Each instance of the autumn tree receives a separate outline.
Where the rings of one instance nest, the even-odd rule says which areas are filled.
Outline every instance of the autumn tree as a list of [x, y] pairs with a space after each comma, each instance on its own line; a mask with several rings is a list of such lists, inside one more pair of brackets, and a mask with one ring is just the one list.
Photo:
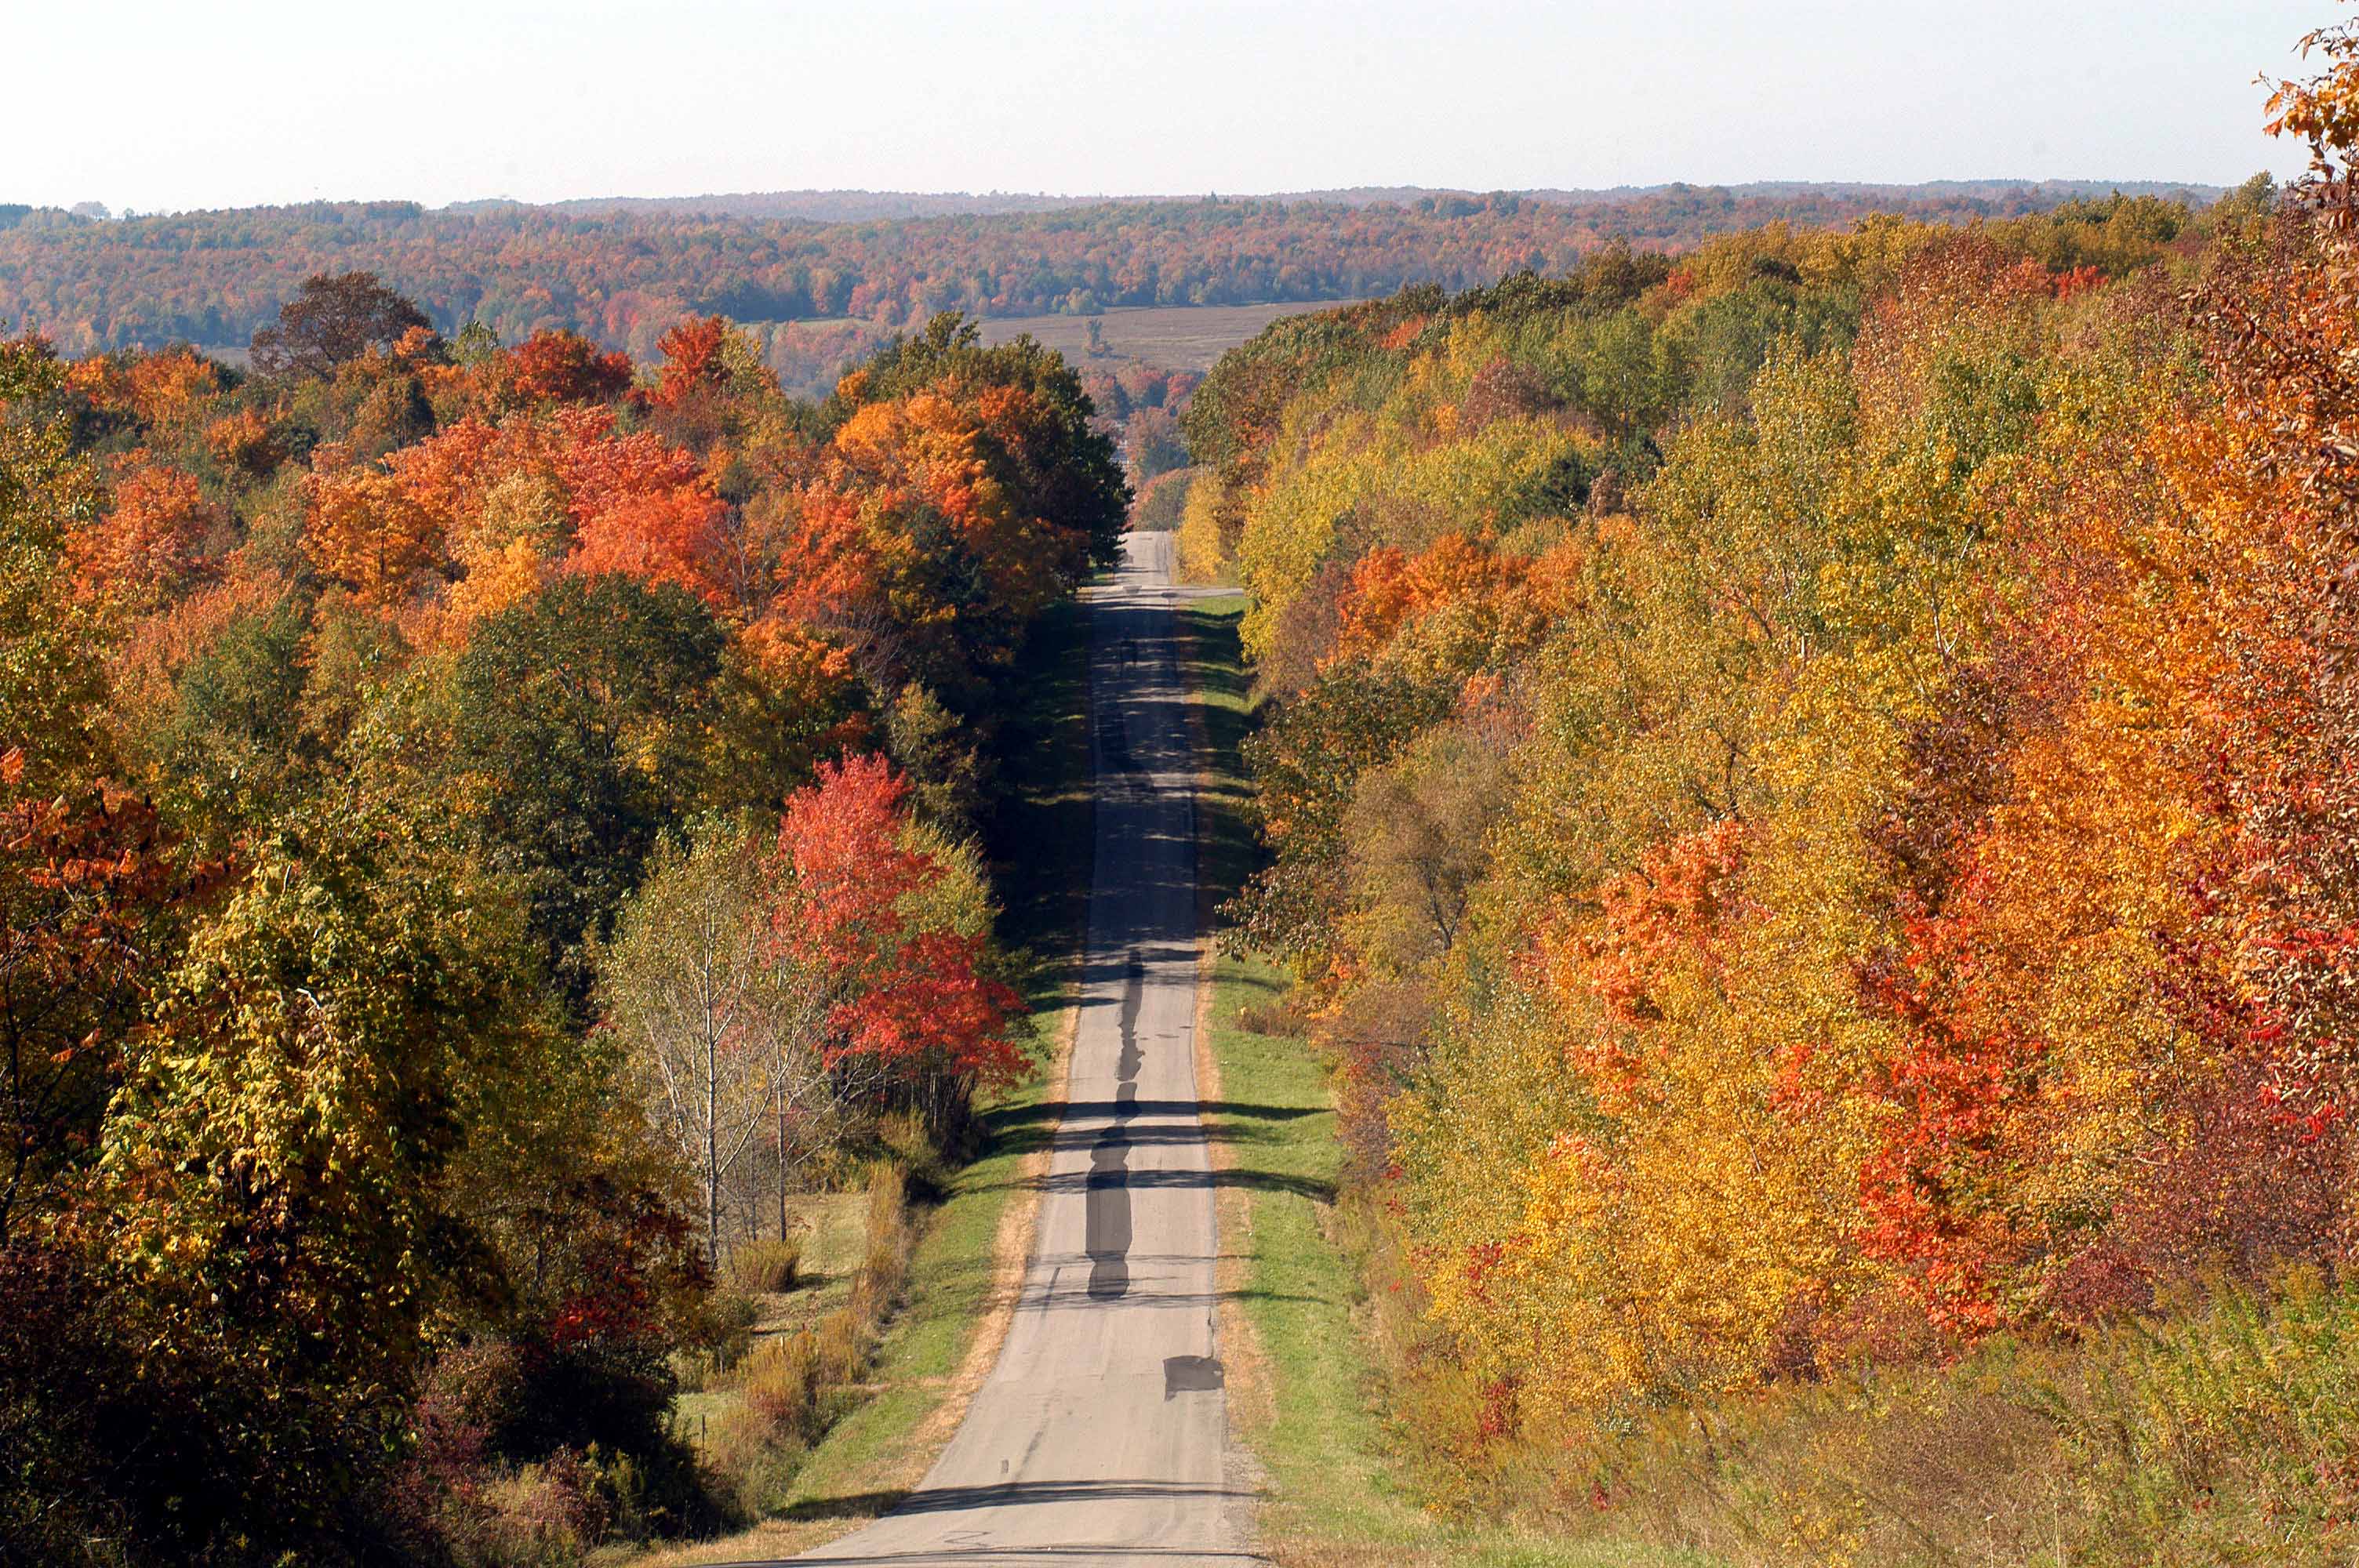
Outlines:
[[778, 960], [826, 979], [825, 1057], [840, 1071], [878, 1075], [885, 1085], [912, 1098], [940, 1127], [960, 1111], [974, 1089], [1014, 1080], [1026, 1065], [1008, 1027], [1021, 1008], [1016, 994], [990, 972], [988, 913], [975, 871], [937, 838], [931, 843], [908, 816], [909, 783], [881, 756], [821, 764], [816, 781], [789, 798], [779, 827], [770, 929]]
[[415, 304], [384, 285], [375, 273], [354, 270], [338, 274], [316, 273], [306, 279], [296, 297], [281, 308], [276, 324], [256, 330], [250, 343], [255, 367], [266, 374], [323, 378], [371, 350], [390, 352], [410, 331], [433, 332], [432, 322]]
[[954, 312], [934, 316], [920, 333], [897, 339], [839, 385], [830, 406], [837, 418], [848, 418], [862, 406], [929, 391], [984, 413], [988, 469], [1020, 511], [1076, 543], [1076, 561], [1110, 565], [1120, 558], [1120, 542], [1129, 495], [1109, 439], [1091, 424], [1093, 409], [1075, 373], [1060, 356], [1027, 337], [995, 347], [983, 347], [979, 327]]
[[1364, 774], [1394, 760], [1424, 728], [1448, 712], [1449, 692], [1402, 676], [1350, 670], [1321, 680], [1248, 741], [1247, 763], [1252, 771], [1262, 832], [1275, 857], [1223, 912], [1242, 942], [1285, 957], [1311, 973], [1333, 955], [1335, 923], [1343, 908], [1344, 828], [1355, 790]]
[[520, 345], [485, 357], [474, 370], [484, 387], [484, 401], [495, 414], [564, 403], [606, 403], [619, 397], [632, 384], [634, 370], [628, 355], [604, 350], [575, 332], [560, 329], [538, 332]]
[[194, 475], [152, 460], [145, 450], [134, 453], [111, 488], [113, 503], [105, 516], [76, 535], [72, 550], [77, 574], [89, 592], [135, 612], [156, 611], [185, 586], [199, 568], [199, 558], [219, 520], [217, 509], [207, 502]]
[[306, 550], [321, 573], [349, 585], [364, 603], [383, 611], [395, 607], [446, 560], [447, 539], [437, 519], [413, 499], [392, 476], [372, 467], [353, 466], [315, 471], [306, 477], [305, 492], [309, 509], [303, 537]]
[[2312, 32], [2301, 46], [2327, 67], [2311, 80], [2279, 84], [2270, 101], [2272, 132], [2299, 137], [2310, 149], [2310, 176], [2289, 190], [2271, 257], [2224, 266], [2200, 299], [2212, 365], [2228, 388], [2232, 431], [2198, 470], [2213, 510], [2250, 511], [2261, 568], [2236, 686], [2248, 716], [2236, 739], [2253, 753], [2236, 784], [2246, 860], [2239, 878], [2254, 897], [2243, 946], [2249, 974], [2265, 999], [2280, 1094], [2312, 1116], [2347, 1117], [2358, 1075], [2359, 849], [2350, 829], [2359, 793], [2349, 762], [2359, 735], [2359, 687], [2353, 675], [2359, 624], [2352, 567], [2359, 553], [2359, 463], [2351, 456], [2359, 422], [2359, 383], [2349, 364], [2359, 329], [2350, 293], [2359, 266], [2359, 23]]
[[1125, 442], [1128, 451], [1127, 478], [1134, 492], [1143, 491], [1154, 479], [1188, 464], [1189, 453], [1176, 416], [1161, 407], [1138, 409], [1125, 424]]
[[338, 1533], [369, 1487], [381, 1483], [435, 1325], [498, 1283], [479, 1241], [447, 1211], [444, 1178], [479, 1107], [497, 1105], [507, 1077], [530, 1074], [544, 1024], [508, 906], [460, 864], [407, 874], [386, 857], [404, 853], [391, 823], [328, 807], [289, 818], [261, 846], [229, 899], [201, 923], [154, 1006], [152, 1030], [103, 1138], [114, 1269], [141, 1319], [140, 1388], [162, 1410], [184, 1406], [157, 1434], [177, 1447], [147, 1525], [194, 1555], [228, 1550], [236, 1541], [296, 1544]]
[[832, 1096], [819, 1037], [827, 1015], [823, 987], [777, 960], [768, 914], [771, 895], [762, 848], [733, 827], [708, 823], [685, 846], [661, 849], [621, 914], [613, 941], [599, 951], [600, 993], [605, 1024], [625, 1038], [657, 1124], [693, 1171], [701, 1191], [707, 1257], [717, 1265], [723, 1247], [723, 1193], [730, 1178], [766, 1129], [777, 1131], [782, 1196], [796, 1132], [824, 1120]]

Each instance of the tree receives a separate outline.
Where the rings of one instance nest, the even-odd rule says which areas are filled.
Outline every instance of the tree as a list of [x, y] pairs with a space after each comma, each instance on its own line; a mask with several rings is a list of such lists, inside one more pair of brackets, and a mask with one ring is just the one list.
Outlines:
[[1187, 465], [1190, 456], [1176, 416], [1161, 407], [1144, 407], [1132, 414], [1125, 426], [1125, 442], [1129, 452], [1128, 481], [1134, 491], [1139, 491], [1163, 474]]
[[43, 408], [64, 385], [64, 370], [44, 340], [22, 338], [0, 345], [0, 736], [21, 752], [38, 790], [70, 779], [86, 783], [103, 771], [103, 707], [106, 693], [98, 661], [91, 656], [95, 628], [88, 611], [76, 604], [68, 567], [70, 540], [77, 529], [93, 525], [103, 495], [91, 463], [72, 454], [67, 420]]
[[2359, 22], [2308, 35], [2302, 51], [2324, 56], [2328, 70], [2307, 81], [2279, 83], [2270, 101], [2272, 133], [2299, 136], [2310, 149], [2310, 175], [2287, 189], [2277, 255], [2262, 265], [2229, 265], [2199, 297], [2212, 367], [2225, 385], [2235, 438], [2190, 453], [2198, 482], [2250, 516], [2259, 569], [2250, 586], [2253, 613], [2234, 681], [2245, 717], [2235, 739], [2247, 760], [2234, 782], [2245, 842], [2239, 882], [2250, 892], [2241, 945], [2248, 975], [2263, 994], [2276, 1093], [2310, 1117], [2346, 1118], [2359, 1091], [2359, 786], [2352, 763], [2359, 731], [2359, 378], [2351, 369], [2359, 327], [2352, 298], [2359, 266]]
[[1433, 683], [1345, 668], [1323, 677], [1247, 741], [1246, 762], [1253, 773], [1263, 836], [1274, 858], [1222, 912], [1236, 940], [1290, 959], [1306, 973], [1316, 972], [1332, 954], [1336, 922], [1343, 909], [1344, 827], [1362, 774], [1397, 757], [1425, 728], [1447, 715], [1450, 692]]
[[104, 517], [75, 536], [72, 552], [77, 573], [89, 592], [134, 611], [153, 611], [183, 587], [196, 569], [199, 552], [218, 519], [217, 510], [203, 500], [197, 479], [177, 469], [149, 460], [145, 450], [134, 453], [127, 470], [113, 485], [113, 507]]
[[108, 1099], [122, 1077], [125, 1046], [151, 984], [170, 904], [191, 891], [173, 865], [159, 821], [145, 802], [109, 799], [100, 791], [49, 795], [27, 783], [24, 753], [14, 750], [0, 755], [0, 1247], [59, 1218], [87, 1173]]
[[[931, 318], [920, 334], [896, 339], [840, 384], [829, 406], [837, 422], [849, 419], [861, 406], [928, 392], [974, 407], [993, 439], [985, 459], [1019, 514], [1037, 518], [1078, 544], [1077, 561], [1110, 565], [1118, 560], [1130, 495], [1108, 438], [1093, 427], [1094, 409], [1075, 372], [1062, 357], [1027, 336], [985, 349], [976, 324], [951, 311]], [[1019, 395], [984, 399], [989, 389]]]
[[583, 938], [603, 935], [658, 840], [683, 820], [705, 786], [724, 634], [702, 605], [676, 588], [602, 576], [560, 579], [536, 596], [483, 622], [452, 666], [452, 767], [472, 827], [493, 864], [519, 875], [551, 968], [572, 1000], [586, 1001], [592, 979]]
[[432, 333], [432, 322], [415, 304], [385, 286], [375, 273], [354, 270], [338, 274], [316, 273], [306, 279], [296, 297], [281, 308], [277, 324], [255, 330], [250, 343], [255, 367], [266, 374], [323, 378], [373, 349], [389, 352], [412, 330]]
[[469, 867], [420, 844], [413, 827], [379, 810], [324, 801], [281, 819], [226, 901], [200, 922], [161, 994], [104, 1132], [109, 1272], [136, 1329], [138, 1398], [154, 1409], [161, 1469], [145, 1521], [186, 1560], [212, 1552], [274, 1556], [346, 1530], [397, 1453], [409, 1395], [439, 1328], [497, 1298], [497, 1267], [476, 1232], [451, 1211], [447, 1175], [477, 1118], [537, 1075], [548, 1022], [513, 905]]
[[364, 602], [375, 609], [389, 610], [401, 602], [428, 573], [447, 564], [448, 539], [440, 524], [395, 476], [371, 467], [356, 466], [310, 473], [302, 482], [309, 509], [303, 536], [305, 549], [321, 573], [349, 585]]
[[776, 953], [805, 973], [826, 977], [826, 1057], [832, 1065], [874, 1072], [916, 1096], [940, 1126], [975, 1087], [1010, 1081], [1022, 1072], [1025, 1060], [1006, 1032], [1021, 1000], [986, 972], [988, 912], [951, 898], [954, 867], [943, 851], [923, 844], [908, 815], [908, 783], [883, 756], [867, 756], [821, 765], [816, 782], [790, 796], [781, 822], [776, 853], [777, 891], [769, 920]]
[[777, 960], [769, 922], [768, 866], [758, 844], [732, 826], [706, 823], [685, 845], [661, 849], [617, 921], [614, 939], [599, 951], [600, 992], [605, 1025], [624, 1036], [647, 1101], [668, 1142], [694, 1170], [702, 1195], [707, 1259], [717, 1266], [722, 1249], [723, 1187], [767, 1119], [778, 1129], [782, 1204], [790, 1128], [831, 1103], [829, 1078], [817, 1044], [827, 1007], [820, 989]]
[[607, 403], [630, 388], [634, 372], [628, 355], [602, 350], [580, 334], [560, 329], [539, 331], [514, 349], [492, 352], [482, 361], [475, 373], [485, 387], [485, 401], [495, 412], [504, 413], [559, 403]]
[[750, 337], [721, 316], [690, 317], [666, 332], [657, 345], [665, 358], [655, 386], [636, 395], [658, 431], [700, 454], [743, 436], [760, 406], [777, 398], [778, 384]]
[[234, 484], [255, 482], [267, 477], [285, 459], [285, 451], [273, 436], [269, 424], [253, 408], [245, 408], [210, 422], [205, 434], [205, 449], [215, 464]]
[[1441, 726], [1397, 762], [1362, 774], [1343, 822], [1353, 949], [1383, 972], [1407, 971], [1448, 951], [1457, 939], [1471, 898], [1488, 863], [1486, 838], [1506, 795], [1505, 745], [1473, 725]]

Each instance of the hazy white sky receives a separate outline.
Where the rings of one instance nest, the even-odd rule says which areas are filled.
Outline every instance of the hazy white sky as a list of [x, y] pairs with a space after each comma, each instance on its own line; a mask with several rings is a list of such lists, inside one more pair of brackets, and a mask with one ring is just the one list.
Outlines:
[[2237, 180], [2262, 168], [2291, 173], [2301, 158], [2261, 135], [2258, 72], [2293, 73], [2295, 38], [2339, 14], [2321, 0], [1618, 0], [1612, 4], [1087, 4], [962, 5], [897, 0], [516, 3], [512, 0], [0, 0], [0, 44], [14, 64], [0, 200], [168, 210], [326, 198], [528, 199], [826, 188], [1201, 194], [1405, 183], [1483, 189], [1782, 178], [1892, 180], [1996, 177]]

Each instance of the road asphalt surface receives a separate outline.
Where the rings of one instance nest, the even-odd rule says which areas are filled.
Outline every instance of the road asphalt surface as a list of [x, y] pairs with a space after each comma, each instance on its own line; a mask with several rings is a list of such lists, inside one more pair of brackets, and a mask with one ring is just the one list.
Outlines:
[[1079, 1028], [1024, 1287], [999, 1361], [940, 1461], [898, 1509], [849, 1537], [794, 1560], [806, 1564], [1228, 1565], [1257, 1560], [1245, 1548], [1251, 1490], [1230, 1474], [1223, 1370], [1216, 1332], [1214, 1193], [1192, 1064], [1196, 979], [1194, 775], [1175, 616], [1169, 535], [1130, 535], [1121, 571], [1086, 591], [1092, 628], [1095, 860]]

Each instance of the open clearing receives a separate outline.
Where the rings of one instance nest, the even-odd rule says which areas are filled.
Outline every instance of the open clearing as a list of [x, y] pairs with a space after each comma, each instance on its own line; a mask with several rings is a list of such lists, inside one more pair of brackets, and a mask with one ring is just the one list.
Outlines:
[[1090, 322], [1097, 322], [1105, 346], [1115, 358], [1130, 357], [1164, 369], [1206, 371], [1226, 351], [1248, 341], [1274, 321], [1286, 317], [1331, 309], [1357, 301], [1341, 299], [1255, 305], [1113, 308], [1096, 317], [1055, 315], [986, 319], [981, 322], [984, 341], [996, 346], [1027, 332], [1078, 366], [1089, 363]]

